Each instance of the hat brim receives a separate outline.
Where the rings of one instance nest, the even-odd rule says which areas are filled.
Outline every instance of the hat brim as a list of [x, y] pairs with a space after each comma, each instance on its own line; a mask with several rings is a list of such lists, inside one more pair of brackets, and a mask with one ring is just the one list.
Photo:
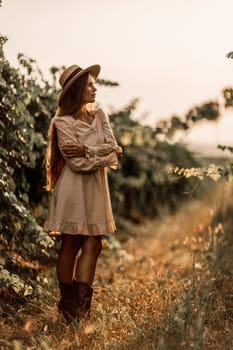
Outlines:
[[95, 80], [97, 78], [99, 74], [101, 69], [100, 65], [96, 65], [98, 64], [94, 65], [93, 65], [86, 68], [77, 73], [65, 86], [61, 92], [59, 96], [58, 102], [60, 106], [60, 104], [61, 102], [68, 89], [71, 87], [74, 82], [84, 74], [88, 72], [89, 73], [92, 75]]

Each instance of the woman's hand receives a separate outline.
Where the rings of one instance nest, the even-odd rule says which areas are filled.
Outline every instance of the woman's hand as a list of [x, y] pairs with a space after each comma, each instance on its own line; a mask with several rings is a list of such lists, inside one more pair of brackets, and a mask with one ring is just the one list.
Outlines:
[[119, 160], [122, 156], [122, 148], [119, 146], [117, 146], [115, 150], [117, 154]]
[[65, 156], [69, 158], [78, 157], [84, 157], [85, 155], [85, 149], [84, 145], [78, 144], [67, 144], [63, 146], [62, 150], [65, 154]]

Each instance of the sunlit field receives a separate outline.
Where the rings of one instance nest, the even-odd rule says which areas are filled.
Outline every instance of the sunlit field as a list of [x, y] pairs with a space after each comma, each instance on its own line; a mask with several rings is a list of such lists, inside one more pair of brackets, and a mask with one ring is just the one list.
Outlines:
[[[138, 225], [125, 221], [123, 230], [119, 229], [116, 240], [104, 241], [104, 248], [98, 264], [93, 296], [91, 320], [67, 327], [63, 318], [58, 315], [56, 307], [59, 298], [54, 263], [41, 266], [40, 278], [44, 280], [44, 290], [41, 298], [31, 300], [14, 306], [14, 303], [2, 304], [1, 331], [0, 349], [65, 349], [216, 349], [232, 349], [233, 345], [232, 319], [233, 315], [232, 276], [232, 241], [231, 233], [232, 213], [227, 209], [231, 201], [232, 185], [228, 183], [222, 183], [215, 187], [209, 194], [182, 205], [177, 212], [154, 221], [148, 220]], [[223, 217], [226, 224], [222, 224]]]

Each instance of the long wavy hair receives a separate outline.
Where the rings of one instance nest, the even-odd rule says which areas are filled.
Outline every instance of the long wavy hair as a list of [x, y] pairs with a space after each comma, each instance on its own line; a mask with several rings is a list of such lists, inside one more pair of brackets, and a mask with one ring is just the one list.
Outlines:
[[45, 157], [46, 184], [45, 189], [48, 191], [52, 191], [58, 179], [65, 164], [65, 161], [58, 146], [58, 141], [57, 132], [55, 127], [54, 118], [63, 116], [68, 115], [73, 115], [83, 109], [84, 105], [83, 101], [84, 93], [87, 83], [88, 77], [88, 72], [76, 80], [67, 91], [61, 101], [59, 101], [59, 106], [54, 116], [51, 120], [50, 125], [48, 131], [48, 142]]

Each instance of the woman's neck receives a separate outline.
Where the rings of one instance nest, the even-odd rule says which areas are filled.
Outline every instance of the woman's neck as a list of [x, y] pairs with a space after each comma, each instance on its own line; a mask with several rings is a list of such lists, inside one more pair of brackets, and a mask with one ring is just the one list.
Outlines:
[[81, 109], [75, 113], [73, 115], [74, 118], [77, 119], [81, 120], [89, 124], [91, 124], [94, 118], [94, 114], [87, 110], [87, 108], [83, 108]]

